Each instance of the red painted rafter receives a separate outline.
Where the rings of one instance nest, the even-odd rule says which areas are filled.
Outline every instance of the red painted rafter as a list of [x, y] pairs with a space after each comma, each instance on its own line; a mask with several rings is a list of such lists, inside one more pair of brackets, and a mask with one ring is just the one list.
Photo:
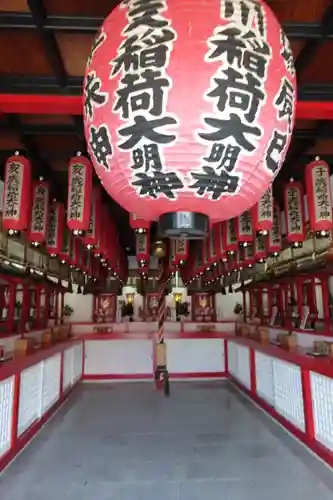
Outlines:
[[[0, 113], [29, 114], [44, 114], [67, 115], [81, 115], [83, 109], [82, 96], [39, 95], [19, 94], [0, 94]], [[297, 101], [296, 118], [303, 120], [329, 120], [333, 119], [333, 102]]]

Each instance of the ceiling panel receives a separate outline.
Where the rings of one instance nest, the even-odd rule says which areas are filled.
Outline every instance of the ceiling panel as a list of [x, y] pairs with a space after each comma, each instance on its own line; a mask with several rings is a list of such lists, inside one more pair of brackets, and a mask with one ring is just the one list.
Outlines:
[[41, 39], [35, 30], [31, 31], [0, 29], [0, 45], [1, 49], [0, 68], [0, 74], [35, 75], [51, 75], [52, 71], [51, 67], [46, 57], [43, 45]]
[[67, 73], [71, 76], [80, 76], [84, 75], [86, 62], [90, 53], [94, 38], [94, 34], [86, 35], [74, 35], [70, 33], [57, 33], [56, 37]]

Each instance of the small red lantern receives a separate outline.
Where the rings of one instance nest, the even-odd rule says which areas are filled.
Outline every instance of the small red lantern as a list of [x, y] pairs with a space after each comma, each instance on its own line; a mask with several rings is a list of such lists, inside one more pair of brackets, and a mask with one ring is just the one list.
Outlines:
[[235, 229], [235, 222], [234, 218], [224, 222], [222, 226], [222, 233], [223, 247], [227, 254], [233, 254], [237, 251], [238, 245], [237, 241], [237, 237]]
[[143, 232], [141, 233], [137, 233], [136, 236], [136, 256], [138, 263], [140, 267], [145, 267], [150, 264], [149, 263], [150, 251], [150, 236], [149, 232]]
[[316, 233], [317, 236], [324, 237], [328, 237], [333, 226], [332, 209], [332, 199], [330, 179], [330, 171], [327, 163], [317, 158], [306, 166], [305, 174], [307, 197], [309, 217], [310, 226], [310, 230]]
[[220, 223], [215, 223], [214, 226], [215, 243], [218, 259], [222, 259], [220, 260], [225, 261], [227, 260], [225, 247], [223, 245], [223, 228], [224, 222], [218, 222]]
[[144, 232], [149, 230], [150, 228], [151, 222], [147, 220], [141, 219], [143, 218], [138, 218], [135, 214], [131, 213], [130, 212], [129, 217], [131, 227], [136, 231], [134, 232]]
[[72, 238], [72, 234], [69, 230], [65, 224], [64, 226], [64, 230], [62, 246], [61, 251], [59, 254], [59, 258], [62, 264], [71, 264], [71, 252]]
[[29, 160], [23, 156], [16, 154], [8, 158], [5, 167], [5, 175], [3, 196], [2, 223], [4, 229], [8, 231], [9, 235], [13, 235], [19, 232], [27, 229], [30, 211], [31, 189], [31, 164]]
[[55, 201], [50, 204], [48, 221], [47, 240], [46, 248], [48, 252], [51, 257], [55, 257], [60, 254], [62, 246], [63, 241], [65, 218], [65, 210], [63, 204]]
[[69, 161], [68, 175], [68, 190], [67, 213], [67, 224], [69, 229], [76, 235], [81, 235], [89, 229], [91, 208], [92, 180], [92, 166], [90, 161], [86, 158], [80, 155], [78, 155]]
[[243, 265], [244, 269], [246, 267], [250, 268], [254, 266], [255, 264], [255, 260], [253, 244], [250, 244], [248, 245], [242, 249], [243, 253]]
[[269, 233], [268, 238], [268, 251], [271, 256], [277, 257], [281, 250], [282, 246], [282, 238], [281, 219], [281, 215], [279, 206], [274, 201], [273, 208], [273, 224], [272, 229]]
[[215, 233], [218, 229], [215, 224], [211, 226], [209, 237], [208, 235], [209, 250], [208, 255], [209, 253], [209, 266], [213, 265], [216, 267], [217, 263], [219, 260], [218, 249], [216, 245], [216, 237]]
[[103, 223], [101, 219], [101, 192], [99, 186], [93, 186], [92, 193], [92, 198], [90, 216], [90, 222], [89, 227], [82, 239], [83, 243], [87, 248], [89, 250], [93, 249], [98, 244], [101, 227]]
[[[255, 204], [267, 189], [281, 167], [291, 138], [295, 111], [295, 73], [290, 45], [274, 14], [262, 0], [241, 2], [213, 0], [206, 2], [195, 0], [183, 3], [173, 0], [151, 3], [135, 0], [121, 3], [105, 21], [94, 42], [87, 66], [84, 84], [84, 110], [85, 132], [90, 155], [98, 175], [111, 196], [127, 210], [149, 220], [160, 219], [161, 234], [177, 236], [185, 233], [190, 237], [204, 237], [208, 230], [207, 216], [214, 221], [236, 217]], [[191, 95], [190, 107], [187, 98]]]
[[31, 216], [28, 233], [28, 239], [34, 246], [38, 246], [46, 240], [48, 218], [49, 206], [49, 183], [41, 180], [33, 181], [32, 190], [32, 201]]
[[175, 261], [176, 265], [183, 265], [188, 257], [188, 253], [189, 243], [187, 239], [183, 237], [184, 238], [179, 238], [174, 240], [174, 245]]
[[238, 217], [237, 216], [236, 223], [236, 234], [238, 242], [241, 246], [247, 246], [253, 239], [253, 232], [251, 215], [249, 211], [246, 211]]
[[301, 183], [291, 180], [284, 188], [284, 197], [285, 219], [287, 240], [294, 248], [301, 247], [305, 238], [305, 220], [304, 197], [303, 187]]
[[271, 231], [273, 223], [273, 199], [272, 188], [271, 186], [265, 194], [261, 197], [259, 201], [252, 209], [253, 231], [262, 235], [267, 235]]
[[259, 235], [257, 233], [255, 240], [255, 260], [260, 263], [264, 263], [267, 258], [267, 240], [265, 236]]

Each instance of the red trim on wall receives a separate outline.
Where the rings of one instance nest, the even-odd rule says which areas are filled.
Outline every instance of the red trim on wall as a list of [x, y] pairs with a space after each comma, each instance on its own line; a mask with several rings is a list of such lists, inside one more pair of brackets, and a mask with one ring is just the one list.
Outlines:
[[187, 372], [175, 373], [169, 373], [170, 378], [173, 379], [206, 379], [227, 378], [228, 375], [226, 371], [218, 371], [214, 372], [191, 372], [185, 373]]
[[[121, 332], [114, 332], [110, 333], [85, 333], [76, 337], [84, 341], [105, 340], [152, 340], [156, 338], [156, 333], [138, 332], [129, 333]], [[165, 333], [165, 338], [166, 342], [170, 339], [203, 339], [222, 338], [220, 339], [228, 338], [233, 335], [233, 333], [223, 332], [215, 332], [217, 331], [205, 332], [200, 331], [196, 332], [175, 332]]]
[[145, 374], [90, 374], [84, 374], [82, 378], [83, 381], [93, 381], [93, 380], [97, 381], [108, 380], [118, 381], [125, 380], [123, 381], [138, 380], [153, 380], [153, 373], [147, 373]]

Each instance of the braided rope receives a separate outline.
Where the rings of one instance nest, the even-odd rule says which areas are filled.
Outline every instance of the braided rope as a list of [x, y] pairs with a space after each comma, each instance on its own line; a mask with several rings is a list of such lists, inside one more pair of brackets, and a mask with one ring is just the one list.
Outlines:
[[164, 341], [164, 328], [166, 313], [165, 288], [164, 276], [163, 268], [163, 264], [162, 259], [160, 263], [159, 281], [158, 306], [158, 342], [163, 345]]

